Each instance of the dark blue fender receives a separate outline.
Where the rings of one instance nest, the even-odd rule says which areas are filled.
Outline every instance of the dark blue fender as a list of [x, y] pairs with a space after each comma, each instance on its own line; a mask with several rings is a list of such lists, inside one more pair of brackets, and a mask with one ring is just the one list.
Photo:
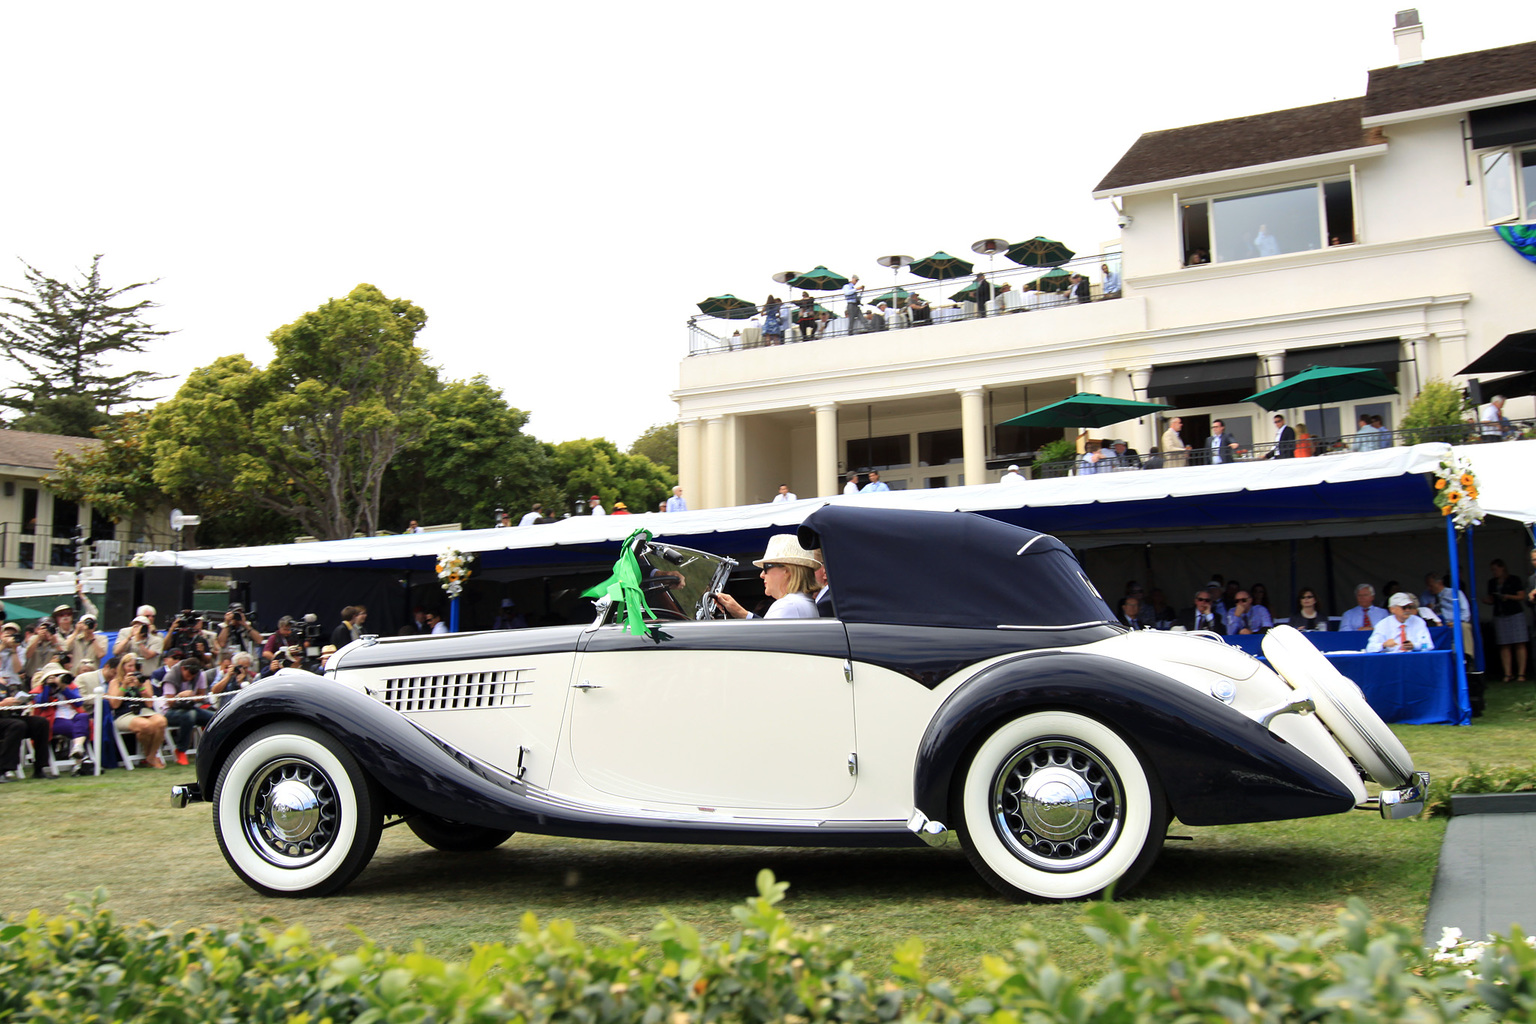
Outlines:
[[961, 687], [940, 707], [925, 733], [916, 758], [914, 797], [916, 807], [931, 819], [953, 826], [958, 816], [949, 806], [953, 780], [965, 771], [974, 748], [1000, 724], [1031, 711], [1054, 709], [1077, 711], [1113, 727], [1141, 754], [1148, 769], [1156, 774], [1179, 821], [1192, 826], [1278, 820], [1343, 812], [1355, 806], [1352, 794], [1308, 756], [1242, 714], [1187, 685], [1151, 669], [1094, 654], [1053, 651], [1027, 654], [988, 667]]
[[425, 732], [407, 718], [357, 690], [324, 677], [291, 671], [241, 691], [220, 711], [199, 745], [197, 771], [202, 798], [211, 800], [220, 769], [243, 737], [267, 723], [305, 721], [320, 727], [348, 750], [385, 794], [386, 813], [398, 814], [425, 811], [451, 820], [490, 828], [541, 834], [636, 841], [755, 845], [844, 846], [914, 846], [922, 842], [904, 828], [839, 830], [811, 825], [799, 828], [664, 819], [571, 805], [555, 796], [481, 764]]

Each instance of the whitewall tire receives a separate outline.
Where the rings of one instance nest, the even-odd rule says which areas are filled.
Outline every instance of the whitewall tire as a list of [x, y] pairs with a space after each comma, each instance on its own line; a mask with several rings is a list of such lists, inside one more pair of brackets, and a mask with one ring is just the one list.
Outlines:
[[306, 723], [290, 722], [263, 727], [240, 742], [220, 770], [213, 792], [215, 829], [222, 852], [233, 870], [253, 889], [271, 896], [321, 896], [338, 890], [353, 880], [375, 853], [382, 828], [382, 810], [371, 783], [354, 758], [338, 742], [322, 730]]
[[982, 742], [957, 785], [960, 833], [969, 861], [990, 884], [1011, 898], [1074, 899], [1100, 894], [1112, 886], [1123, 892], [1143, 876], [1160, 852], [1169, 820], [1163, 789], [1135, 751], [1116, 731], [1093, 719], [1067, 710], [1028, 713], [1001, 726]]

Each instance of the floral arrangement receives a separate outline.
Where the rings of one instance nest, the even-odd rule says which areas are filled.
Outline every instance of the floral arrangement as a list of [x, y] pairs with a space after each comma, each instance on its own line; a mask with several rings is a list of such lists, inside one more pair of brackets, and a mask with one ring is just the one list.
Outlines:
[[473, 574], [469, 563], [474, 557], [450, 546], [439, 555], [436, 565], [436, 572], [443, 588], [450, 598], [457, 598], [462, 591], [464, 582]]
[[1434, 505], [1442, 511], [1442, 515], [1453, 517], [1457, 530], [1481, 524], [1484, 515], [1478, 500], [1479, 493], [1476, 478], [1469, 461], [1453, 452], [1442, 461], [1436, 474]]

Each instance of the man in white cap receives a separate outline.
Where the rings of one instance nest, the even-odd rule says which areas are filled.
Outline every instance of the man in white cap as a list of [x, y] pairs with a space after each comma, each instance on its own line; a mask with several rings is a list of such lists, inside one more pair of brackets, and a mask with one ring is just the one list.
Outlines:
[[155, 630], [154, 619], [157, 613], [154, 606], [146, 604], [138, 607], [136, 615], [131, 624], [119, 631], [114, 653], [121, 654], [127, 652], [132, 653], [138, 658], [140, 675], [147, 677], [160, 667], [164, 644], [163, 637]]
[[999, 479], [998, 483], [1007, 486], [1015, 486], [1023, 484], [1026, 482], [1020, 471], [1020, 467], [1015, 464], [1010, 464], [1003, 475]]
[[1432, 650], [1433, 644], [1427, 627], [1418, 613], [1417, 599], [1405, 592], [1399, 592], [1392, 595], [1389, 601], [1390, 616], [1379, 621], [1374, 628], [1365, 648], [1366, 652], [1406, 652]]

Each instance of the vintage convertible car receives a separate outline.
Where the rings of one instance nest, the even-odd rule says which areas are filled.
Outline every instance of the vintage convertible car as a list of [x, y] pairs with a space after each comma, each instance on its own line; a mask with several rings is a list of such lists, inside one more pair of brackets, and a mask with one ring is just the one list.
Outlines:
[[385, 818], [400, 818], [428, 845], [448, 852], [492, 849], [519, 831], [577, 837], [724, 844], [844, 846], [938, 845], [957, 836], [978, 873], [1011, 897], [1071, 899], [1131, 886], [1153, 865], [1172, 817], [1189, 826], [1285, 819], [1371, 807], [1392, 818], [1419, 812], [1428, 779], [1358, 693], [1300, 634], [1281, 626], [1265, 639], [1271, 668], [1213, 636], [1123, 629], [1066, 548], [1054, 538], [975, 515], [826, 505], [799, 527], [802, 545], [823, 548], [838, 617], [812, 620], [716, 620], [713, 599], [735, 562], [633, 535], [588, 624], [408, 638], [361, 638], [333, 656], [323, 677], [290, 669], [241, 692], [220, 711], [199, 746], [197, 784], [175, 787], [175, 802], [211, 799], [215, 834], [230, 867], [265, 895], [327, 895], [350, 882], [373, 856]]

